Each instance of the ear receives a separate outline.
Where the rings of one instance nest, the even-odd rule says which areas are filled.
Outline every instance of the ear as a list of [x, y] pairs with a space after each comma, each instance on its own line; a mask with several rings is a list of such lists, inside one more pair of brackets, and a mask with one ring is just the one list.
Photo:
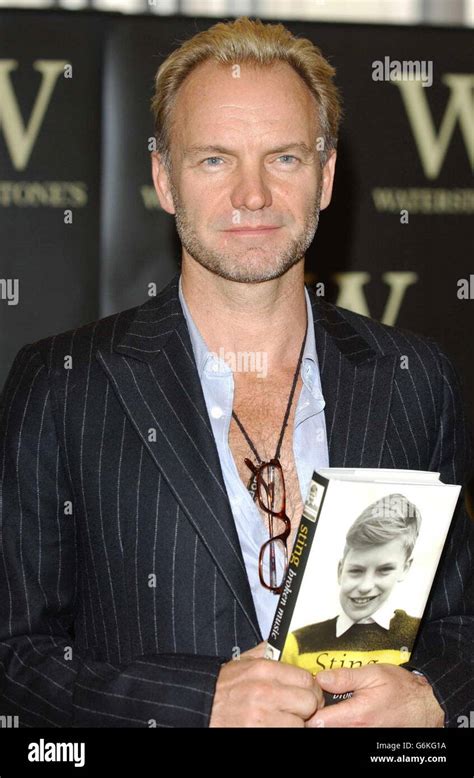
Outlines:
[[404, 580], [408, 573], [410, 569], [413, 562], [413, 557], [409, 557], [411, 558], [407, 559], [404, 565], [402, 572], [398, 578], [397, 577], [397, 582], [400, 582]]
[[324, 210], [330, 203], [331, 199], [334, 179], [337, 154], [336, 150], [333, 150], [327, 160], [322, 171], [322, 182], [321, 195], [320, 210]]
[[161, 207], [167, 212], [171, 214], [175, 214], [175, 209], [171, 192], [169, 176], [161, 156], [158, 152], [154, 151], [151, 154], [152, 176], [154, 187], [158, 197]]
[[341, 559], [338, 564], [337, 579], [338, 577], [338, 585], [342, 584], [341, 583], [341, 578], [343, 566], [343, 560]]

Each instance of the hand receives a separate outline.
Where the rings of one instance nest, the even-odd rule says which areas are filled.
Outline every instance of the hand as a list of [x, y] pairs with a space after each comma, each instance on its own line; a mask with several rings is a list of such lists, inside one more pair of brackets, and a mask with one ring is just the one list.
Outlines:
[[344, 668], [318, 673], [316, 677], [323, 690], [335, 693], [343, 693], [350, 690], [354, 692], [353, 697], [331, 705], [313, 715], [304, 725], [310, 727], [444, 727], [444, 712], [435, 697], [432, 688], [427, 679], [398, 666], [386, 664], [378, 664], [352, 669]]
[[228, 661], [221, 669], [218, 676], [209, 727], [304, 727], [305, 720], [312, 716], [318, 708], [324, 706], [324, 698], [319, 685], [308, 671], [285, 663], [263, 658], [267, 642], [263, 642], [254, 648], [241, 654], [239, 659]]

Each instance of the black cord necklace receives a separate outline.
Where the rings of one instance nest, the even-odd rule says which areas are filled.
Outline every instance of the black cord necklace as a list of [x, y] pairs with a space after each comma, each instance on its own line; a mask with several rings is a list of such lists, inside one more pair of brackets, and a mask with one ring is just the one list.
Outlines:
[[[274, 459], [278, 460], [286, 428], [296, 387], [298, 375], [302, 359], [306, 338], [306, 331], [303, 339], [290, 393], [281, 429]], [[234, 411], [232, 411], [232, 415], [256, 458], [257, 463], [261, 464], [262, 461], [254, 444]], [[252, 472], [247, 488], [255, 502], [256, 496], [256, 477]]]

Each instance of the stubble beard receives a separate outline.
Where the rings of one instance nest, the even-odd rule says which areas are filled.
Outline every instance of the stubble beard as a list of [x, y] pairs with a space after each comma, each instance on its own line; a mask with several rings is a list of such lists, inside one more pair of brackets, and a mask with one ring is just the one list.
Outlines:
[[170, 179], [170, 187], [175, 209], [175, 219], [177, 231], [182, 245], [193, 259], [206, 269], [225, 279], [243, 283], [257, 283], [279, 278], [302, 259], [312, 242], [319, 224], [321, 193], [321, 187], [319, 187], [312, 210], [307, 214], [303, 228], [298, 235], [272, 255], [271, 260], [265, 259], [268, 248], [247, 248], [239, 253], [235, 248], [219, 252], [202, 242], [187, 215], [186, 210], [172, 181]]

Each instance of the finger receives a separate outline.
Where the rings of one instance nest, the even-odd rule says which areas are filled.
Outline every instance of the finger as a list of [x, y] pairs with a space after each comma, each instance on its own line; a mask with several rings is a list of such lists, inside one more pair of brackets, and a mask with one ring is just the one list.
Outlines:
[[256, 669], [261, 677], [272, 678], [280, 683], [288, 686], [297, 687], [304, 689], [313, 689], [314, 681], [312, 674], [308, 671], [302, 668], [282, 662], [271, 660], [263, 660]]
[[334, 670], [319, 672], [316, 677], [319, 685], [326, 691], [337, 693], [343, 693], [349, 691], [354, 691], [358, 689], [365, 688], [370, 685], [370, 681], [374, 682], [374, 677], [373, 668], [365, 667], [357, 668], [341, 668]]
[[287, 728], [304, 728], [305, 722], [300, 716], [287, 712], [282, 712], [271, 717], [269, 722], [265, 726], [273, 728], [278, 728], [282, 727]]
[[362, 721], [360, 704], [356, 700], [352, 698], [317, 710], [310, 719], [306, 721], [305, 726], [311, 728], [315, 728], [356, 727], [368, 726]]
[[263, 641], [256, 646], [244, 652], [239, 656], [249, 658], [264, 658], [265, 652], [267, 645], [267, 641]]
[[318, 705], [318, 698], [314, 689], [304, 689], [287, 686], [282, 686], [274, 698], [275, 706], [279, 711], [286, 711], [298, 716], [303, 720], [307, 720], [316, 712]]
[[321, 687], [318, 683], [316, 679], [313, 679], [313, 688], [316, 694], [317, 698], [317, 708], [320, 709], [325, 706], [325, 700], [324, 693]]

